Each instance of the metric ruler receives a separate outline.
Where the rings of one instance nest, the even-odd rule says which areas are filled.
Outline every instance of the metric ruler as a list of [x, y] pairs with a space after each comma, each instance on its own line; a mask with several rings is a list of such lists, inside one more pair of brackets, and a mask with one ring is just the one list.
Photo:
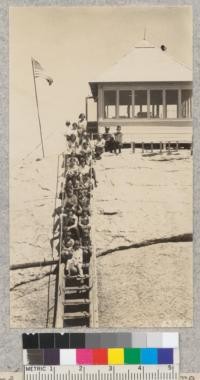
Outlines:
[[63, 365], [55, 366], [24, 366], [24, 380], [179, 380], [179, 367], [178, 363], [173, 365], [125, 365], [127, 366], [119, 365], [110, 366], [104, 365], [76, 366], [61, 366]]

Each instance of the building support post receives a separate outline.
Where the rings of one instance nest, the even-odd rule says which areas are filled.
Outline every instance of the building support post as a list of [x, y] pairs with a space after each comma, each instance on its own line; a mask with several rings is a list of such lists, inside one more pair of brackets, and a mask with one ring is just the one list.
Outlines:
[[135, 90], [132, 90], [132, 118], [134, 118], [135, 114]]
[[190, 96], [189, 101], [190, 109], [189, 118], [192, 118], [192, 96]]
[[118, 120], [119, 116], [119, 89], [117, 89], [116, 94], [116, 117]]
[[101, 85], [99, 85], [98, 88], [98, 112], [97, 110], [98, 114], [98, 120], [96, 121], [102, 120], [104, 117], [103, 103], [104, 105], [103, 96], [103, 90]]
[[147, 89], [147, 118], [150, 119], [150, 89]]
[[159, 118], [159, 109], [160, 105], [158, 103], [156, 106], [156, 117]]
[[163, 118], [166, 119], [167, 118], [167, 114], [166, 99], [166, 91], [167, 90], [163, 89]]
[[182, 117], [182, 113], [181, 106], [182, 102], [181, 104], [181, 89], [178, 89], [178, 113], [177, 117], [180, 118]]

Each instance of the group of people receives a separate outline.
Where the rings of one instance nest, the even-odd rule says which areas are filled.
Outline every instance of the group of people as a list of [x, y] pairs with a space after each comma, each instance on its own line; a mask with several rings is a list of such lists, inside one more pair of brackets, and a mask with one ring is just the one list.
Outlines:
[[105, 131], [103, 135], [102, 136], [105, 142], [105, 151], [108, 152], [114, 152], [115, 154], [119, 153], [120, 155], [121, 151], [123, 142], [123, 135], [121, 130], [121, 126], [118, 125], [116, 128], [116, 132], [113, 134], [110, 133], [110, 129], [109, 127], [105, 127]]
[[92, 159], [100, 159], [102, 154], [104, 150], [105, 142], [102, 137], [98, 135], [96, 140], [92, 140], [90, 139], [86, 129], [87, 127], [87, 123], [85, 119], [85, 115], [80, 113], [78, 123], [74, 122], [71, 126], [70, 120], [66, 122], [66, 126], [64, 134], [66, 139], [66, 152], [69, 154], [74, 154], [84, 157], [87, 164], [90, 164]]
[[66, 122], [66, 126], [65, 135], [67, 144], [66, 148], [68, 152], [73, 152], [87, 156], [91, 154], [91, 157], [95, 160], [100, 159], [104, 151], [113, 153], [117, 154], [121, 152], [123, 141], [123, 136], [120, 125], [116, 126], [116, 130], [114, 133], [110, 133], [110, 128], [105, 126], [105, 130], [102, 135], [98, 134], [94, 140], [90, 140], [87, 131], [87, 122], [84, 114], [80, 114], [78, 123], [74, 122], [71, 126], [70, 120]]
[[80, 280], [84, 277], [83, 272], [83, 256], [91, 257], [91, 222], [90, 224], [92, 190], [97, 184], [96, 173], [92, 163], [97, 159], [101, 159], [103, 151], [117, 152], [121, 153], [122, 139], [121, 127], [118, 126], [114, 135], [110, 134], [109, 128], [105, 127], [105, 132], [101, 137], [99, 134], [95, 140], [91, 140], [87, 132], [87, 122], [84, 114], [80, 114], [78, 122], [71, 125], [70, 121], [66, 121], [65, 132], [64, 131], [66, 148], [63, 154], [63, 165], [62, 182], [59, 197], [61, 205], [54, 210], [53, 217], [56, 219], [53, 227], [53, 236], [51, 240], [51, 246], [53, 246], [53, 241], [58, 240], [56, 248], [59, 253], [66, 264], [66, 269], [69, 276], [77, 276]]
[[63, 155], [63, 161], [62, 168], [63, 168], [61, 189], [58, 195], [61, 205], [55, 209], [54, 214], [55, 222], [53, 228], [53, 238], [50, 240], [52, 245], [54, 240], [59, 240], [56, 248], [61, 256], [62, 260], [66, 263], [66, 271], [69, 276], [76, 276], [81, 282], [84, 276], [83, 271], [83, 257], [90, 257], [92, 253], [91, 246], [91, 222], [90, 224], [92, 189], [97, 185], [96, 174], [93, 166], [93, 162], [91, 142], [87, 134], [83, 115], [79, 116], [80, 123], [73, 123], [71, 128], [70, 122], [65, 123], [67, 127], [65, 132], [66, 144], [66, 149]]

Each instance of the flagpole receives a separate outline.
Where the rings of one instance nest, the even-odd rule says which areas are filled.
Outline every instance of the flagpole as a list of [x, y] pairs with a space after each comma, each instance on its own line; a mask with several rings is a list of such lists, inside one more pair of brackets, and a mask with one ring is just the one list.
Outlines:
[[42, 148], [43, 158], [45, 157], [44, 150], [43, 140], [42, 131], [40, 116], [39, 110], [39, 106], [37, 92], [36, 82], [34, 72], [33, 59], [31, 59], [32, 65], [33, 75], [34, 85], [35, 95], [36, 101], [37, 111], [39, 126], [40, 132], [41, 144]]

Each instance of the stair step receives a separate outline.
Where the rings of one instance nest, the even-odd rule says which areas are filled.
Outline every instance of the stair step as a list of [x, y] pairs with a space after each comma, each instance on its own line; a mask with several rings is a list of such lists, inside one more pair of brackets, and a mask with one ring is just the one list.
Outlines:
[[78, 319], [82, 319], [89, 318], [90, 316], [90, 314], [86, 312], [78, 312], [76, 313], [68, 313], [63, 315], [63, 319], [65, 320]]
[[90, 300], [86, 299], [71, 299], [69, 300], [65, 300], [63, 304], [65, 305], [63, 306], [71, 306], [75, 305], [73, 306], [79, 305], [90, 304]]
[[85, 286], [83, 286], [77, 287], [79, 286], [72, 287], [68, 287], [63, 290], [65, 291], [63, 292], [68, 293], [76, 291], [87, 291], [91, 289], [91, 287], [87, 286], [83, 285]]
[[90, 278], [90, 276], [86, 274], [81, 277], [82, 276], [76, 276], [64, 275], [64, 278], [67, 279], [75, 279], [79, 280], [84, 279], [82, 280]]

